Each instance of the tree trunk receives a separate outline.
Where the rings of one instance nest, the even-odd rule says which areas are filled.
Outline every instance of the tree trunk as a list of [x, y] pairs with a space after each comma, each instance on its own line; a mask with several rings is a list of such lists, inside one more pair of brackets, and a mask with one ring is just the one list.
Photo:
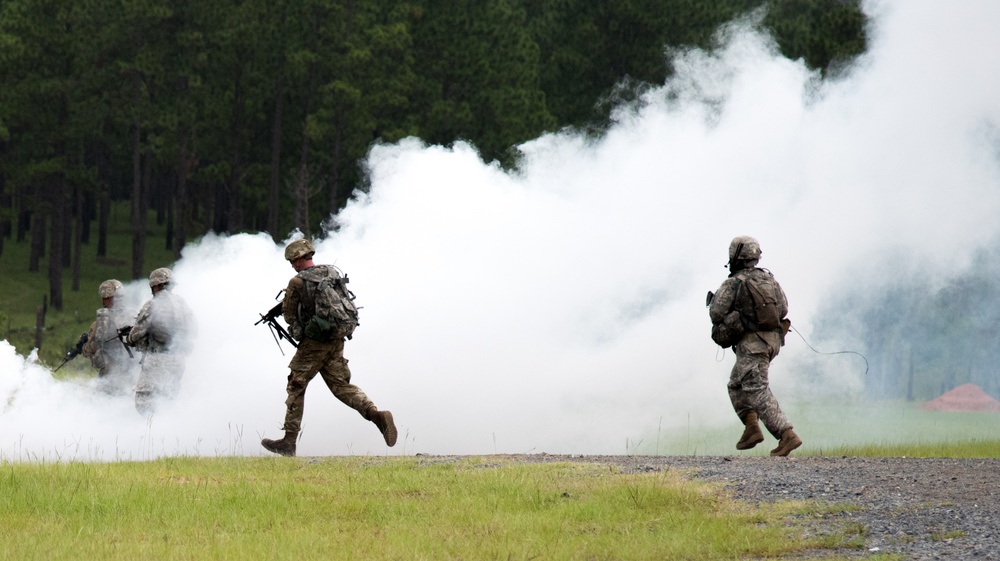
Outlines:
[[132, 142], [133, 178], [131, 214], [132, 230], [132, 279], [138, 279], [143, 278], [143, 262], [147, 211], [144, 205], [142, 171], [141, 120], [140, 115], [141, 93], [141, 83], [139, 74], [137, 70], [132, 75], [134, 120]]
[[295, 175], [293, 184], [295, 204], [295, 227], [303, 233], [307, 239], [310, 237], [309, 222], [309, 191], [310, 175], [308, 167], [308, 157], [309, 143], [307, 134], [304, 131], [302, 140], [299, 169]]
[[215, 197], [213, 203], [213, 211], [214, 219], [209, 229], [219, 233], [227, 231], [228, 227], [228, 213], [229, 209], [228, 194], [228, 189], [225, 181], [215, 183], [214, 190]]
[[340, 179], [340, 166], [343, 150], [342, 146], [343, 128], [343, 113], [338, 111], [336, 118], [336, 123], [334, 133], [331, 167], [331, 172], [329, 192], [329, 216], [332, 217], [338, 212], [339, 206], [338, 198]]
[[169, 201], [171, 196], [170, 189], [166, 188], [171, 185], [159, 177], [150, 183], [149, 188], [151, 208], [155, 211], [155, 222], [157, 226], [163, 226], [167, 218]]
[[242, 184], [244, 175], [242, 157], [242, 142], [245, 125], [244, 119], [246, 100], [242, 79], [243, 63], [243, 58], [239, 56], [237, 73], [235, 77], [233, 107], [233, 118], [229, 135], [232, 142], [232, 157], [230, 173], [226, 181], [228, 192], [228, 221], [226, 231], [231, 234], [238, 233], [243, 227], [243, 201]]
[[107, 238], [110, 218], [111, 204], [110, 185], [106, 182], [102, 181], [100, 188], [98, 205], [99, 209], [98, 218], [98, 237], [97, 258], [106, 257], [107, 253]]
[[46, 312], [47, 310], [46, 297], [43, 295], [43, 303], [36, 308], [36, 318], [35, 341], [34, 345], [35, 349], [41, 349], [44, 329]]
[[17, 233], [16, 240], [18, 243], [23, 242], [26, 236], [31, 229], [32, 220], [31, 219], [32, 215], [31, 211], [24, 207], [23, 202], [23, 196], [22, 199], [22, 209], [17, 214]]
[[174, 209], [174, 196], [172, 195], [165, 201], [166, 209], [165, 247], [166, 250], [173, 250], [174, 242], [174, 226], [175, 222]]
[[[12, 207], [12, 197], [6, 191], [5, 175], [0, 171], [0, 209], [4, 209], [0, 214], [0, 256], [2, 256], [4, 247], [4, 238], [11, 234], [11, 223], [7, 213]], [[0, 144], [0, 157], [3, 153], [2, 144]]]
[[[331, 158], [331, 170], [329, 190], [329, 214], [327, 218], [333, 217], [339, 211], [339, 203], [338, 198], [341, 179], [340, 174], [343, 155], [343, 134], [346, 108], [338, 102], [335, 108], [334, 137]], [[346, 38], [352, 36], [353, 32], [356, 7], [355, 2], [347, 1], [345, 7], [345, 16], [343, 20], [343, 29], [342, 36]]]
[[50, 192], [51, 200], [51, 209], [50, 231], [51, 231], [49, 261], [49, 289], [50, 305], [59, 312], [63, 309], [62, 286], [63, 261], [65, 236], [67, 229], [68, 199], [63, 178], [53, 178], [47, 187]]
[[74, 234], [72, 257], [72, 283], [71, 290], [77, 293], [80, 289], [81, 258], [84, 229], [84, 216], [85, 210], [83, 189], [76, 185], [74, 191], [76, 206], [76, 227], [74, 230]]
[[[7, 194], [6, 187], [6, 176], [0, 171], [0, 209], [6, 211], [12, 208], [12, 201], [11, 196]], [[10, 230], [11, 224], [7, 212], [0, 212], [0, 256], [2, 256], [4, 247], [4, 238], [10, 235]], [[4, 156], [6, 152], [6, 143], [0, 141], [0, 157]]]
[[175, 242], [173, 247], [175, 259], [180, 259], [180, 253], [186, 242], [187, 196], [187, 177], [189, 170], [189, 165], [187, 149], [188, 145], [188, 136], [185, 132], [180, 139], [179, 148], [176, 194], [176, 212], [174, 218], [174, 226]]
[[72, 189], [64, 178], [57, 179], [57, 191], [62, 202], [62, 209], [58, 210], [61, 223], [59, 227], [62, 236], [61, 249], [61, 261], [63, 269], [70, 268], [72, 264], [72, 256], [71, 252], [73, 235], [72, 223], [73, 219], [72, 212], [73, 208]]
[[280, 183], [281, 151], [282, 138], [283, 134], [282, 127], [283, 110], [285, 102], [283, 70], [283, 56], [282, 63], [279, 67], [278, 78], [278, 90], [276, 95], [272, 133], [271, 168], [268, 200], [267, 231], [276, 242], [282, 238], [279, 229]]
[[45, 255], [45, 227], [46, 218], [44, 214], [39, 212], [30, 213], [31, 218], [30, 222], [31, 238], [29, 261], [29, 272], [39, 272], [40, 268], [40, 261]]
[[91, 227], [91, 223], [95, 215], [95, 199], [94, 191], [88, 189], [86, 190], [81, 190], [80, 194], [82, 201], [80, 209], [81, 233], [81, 243], [84, 245], [89, 245], [90, 241]]
[[[294, 227], [301, 231], [306, 238], [310, 238], [309, 219], [310, 174], [308, 169], [309, 157], [309, 151], [308, 122], [303, 122], [302, 140], [300, 150], [300, 158], [299, 169], [293, 182], [293, 194], [295, 203], [294, 216]], [[307, 120], [312, 112], [317, 78], [315, 65], [311, 64], [309, 72], [310, 76], [305, 115]]]
[[[3, 253], [4, 243], [4, 239], [12, 234], [12, 225], [7, 211], [0, 214], [0, 257]], [[0, 173], [0, 207], [5, 211], [13, 210], [12, 197], [6, 193], [5, 182], [4, 176]]]

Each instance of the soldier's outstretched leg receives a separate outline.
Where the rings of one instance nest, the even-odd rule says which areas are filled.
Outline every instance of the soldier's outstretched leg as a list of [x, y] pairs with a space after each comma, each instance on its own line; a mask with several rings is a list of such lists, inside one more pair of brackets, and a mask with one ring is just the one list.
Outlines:
[[391, 448], [396, 443], [397, 437], [397, 430], [391, 412], [387, 411], [379, 411], [374, 405], [365, 412], [365, 418], [374, 423], [381, 433], [387, 445]]

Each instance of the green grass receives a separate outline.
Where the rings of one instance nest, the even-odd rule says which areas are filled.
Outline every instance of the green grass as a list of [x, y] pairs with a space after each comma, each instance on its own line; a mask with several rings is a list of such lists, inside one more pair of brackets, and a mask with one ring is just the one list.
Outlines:
[[[0, 556], [11, 559], [543, 559], [711, 560], [788, 558], [843, 559], [823, 553], [835, 549], [862, 549], [865, 544], [866, 527], [831, 522], [830, 517], [857, 507], [817, 502], [783, 502], [753, 506], [734, 501], [720, 483], [688, 480], [681, 471], [623, 473], [617, 467], [591, 463], [521, 464], [503, 455], [455, 459], [431, 457], [219, 458], [168, 457], [146, 462], [0, 462]], [[931, 447], [919, 445], [859, 450], [866, 456], [981, 457], [983, 451], [976, 446], [942, 444]], [[961, 538], [960, 532], [943, 532], [934, 539]], [[894, 561], [902, 557], [878, 554], [867, 558]]]
[[817, 546], [801, 538], [787, 519], [795, 507], [779, 505], [751, 508], [727, 499], [718, 486], [688, 482], [678, 472], [623, 474], [607, 466], [571, 463], [523, 465], [506, 463], [503, 458], [487, 457], [451, 462], [405, 458], [337, 458], [327, 459], [235, 458], [215, 459], [173, 458], [144, 463], [106, 463], [7, 464], [0, 466], [0, 555], [9, 559], [609, 559], [703, 560], [774, 557]]
[[[101, 302], [96, 289], [100, 283], [110, 278], [116, 278], [126, 283], [131, 281], [131, 236], [128, 205], [118, 204], [113, 207], [108, 236], [107, 257], [97, 260], [97, 223], [92, 224], [90, 245], [82, 245], [80, 284], [79, 290], [72, 291], [72, 267], [65, 267], [63, 273], [63, 309], [58, 311], [48, 306], [39, 357], [42, 362], [52, 367], [59, 365], [65, 353], [89, 327]], [[18, 243], [9, 238], [4, 240], [4, 248], [0, 260], [0, 339], [5, 339], [15, 347], [18, 353], [26, 356], [34, 348], [37, 311], [49, 294], [48, 269], [49, 248], [47, 243], [45, 258], [41, 260], [38, 273], [28, 272], [30, 248], [30, 239]], [[147, 272], [156, 267], [173, 264], [173, 251], [165, 249], [164, 227], [156, 226], [155, 215], [150, 214], [143, 271]], [[93, 374], [88, 361], [78, 358], [59, 371], [61, 375]]]

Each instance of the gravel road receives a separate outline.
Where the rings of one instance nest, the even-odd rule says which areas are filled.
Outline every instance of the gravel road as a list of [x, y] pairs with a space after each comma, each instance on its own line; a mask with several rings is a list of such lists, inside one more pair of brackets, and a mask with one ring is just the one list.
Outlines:
[[736, 499], [752, 503], [792, 500], [817, 500], [831, 503], [857, 505], [857, 509], [807, 521], [814, 532], [829, 532], [838, 525], [859, 524], [864, 527], [865, 547], [860, 549], [808, 552], [809, 557], [838, 555], [849, 558], [863, 558], [878, 554], [896, 554], [912, 560], [1000, 560], [1000, 459], [942, 459], [834, 457], [691, 456], [583, 456], [532, 454], [509, 457], [522, 462], [597, 462], [619, 466], [623, 472], [647, 472], [671, 469], [685, 470], [693, 478], [723, 483]]

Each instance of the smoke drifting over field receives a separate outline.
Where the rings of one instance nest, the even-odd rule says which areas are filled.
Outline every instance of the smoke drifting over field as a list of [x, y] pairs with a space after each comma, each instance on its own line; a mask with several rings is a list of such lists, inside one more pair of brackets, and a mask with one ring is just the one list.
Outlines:
[[[388, 453], [651, 453], [653, 439], [693, 427], [729, 427], [739, 433], [724, 387], [734, 358], [711, 343], [704, 297], [724, 280], [727, 244], [734, 235], [753, 234], [764, 247], [761, 265], [773, 271], [789, 296], [793, 325], [808, 337], [816, 310], [834, 287], [856, 274], [876, 279], [900, 273], [914, 256], [927, 274], [963, 267], [973, 250], [995, 239], [1000, 208], [1000, 66], [988, 57], [1000, 50], [1000, 4], [907, 1], [872, 3], [871, 52], [837, 80], [823, 82], [800, 63], [780, 58], [771, 39], [740, 23], [725, 31], [718, 51], [681, 53], [673, 61], [677, 76], [645, 97], [642, 107], [622, 108], [606, 138], [592, 142], [569, 130], [523, 144], [524, 166], [514, 175], [481, 162], [471, 146], [426, 146], [415, 140], [374, 148], [370, 154], [371, 188], [338, 215], [339, 232], [317, 245], [317, 263], [335, 263], [348, 273], [362, 309], [361, 325], [346, 351], [357, 384], [398, 419], [399, 443]], [[98, 397], [86, 383], [56, 382], [45, 369], [0, 343], [0, 458], [144, 459], [173, 454], [260, 454], [259, 437], [280, 435], [289, 348], [282, 357], [266, 329], [252, 324], [294, 272], [267, 236], [207, 237], [188, 247], [174, 269], [178, 292], [198, 314], [199, 336], [178, 403], [145, 422], [126, 398]], [[818, 359], [793, 335], [772, 368], [772, 388], [786, 407], [805, 395], [847, 399], [859, 391], [863, 366], [844, 357]], [[376, 428], [338, 402], [317, 379], [308, 391], [300, 455], [386, 453]], [[149, 295], [144, 280], [127, 286], [139, 303]], [[826, 350], [842, 348], [840, 341], [812, 341]]]

